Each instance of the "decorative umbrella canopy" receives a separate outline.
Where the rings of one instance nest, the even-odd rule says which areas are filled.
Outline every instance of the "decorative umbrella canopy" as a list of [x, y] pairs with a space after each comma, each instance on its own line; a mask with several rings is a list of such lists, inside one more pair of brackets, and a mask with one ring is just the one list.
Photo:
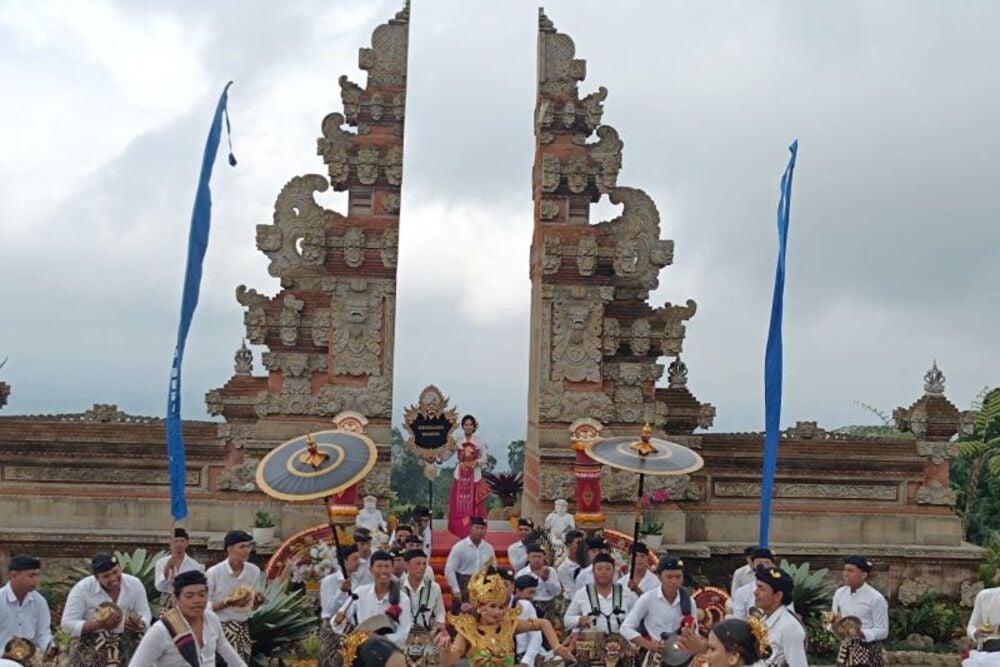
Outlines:
[[258, 465], [256, 473], [257, 484], [266, 494], [282, 500], [293, 501], [306, 501], [324, 498], [341, 493], [364, 478], [375, 465], [377, 457], [376, 445], [372, 440], [361, 434], [336, 430], [328, 430], [297, 437], [278, 446], [265, 456]]
[[647, 475], [662, 476], [687, 474], [703, 468], [704, 462], [700, 455], [688, 448], [673, 442], [651, 437], [652, 430], [648, 425], [643, 429], [641, 438], [637, 440], [631, 436], [619, 437], [596, 440], [586, 444], [586, 451], [594, 460], [613, 468]]

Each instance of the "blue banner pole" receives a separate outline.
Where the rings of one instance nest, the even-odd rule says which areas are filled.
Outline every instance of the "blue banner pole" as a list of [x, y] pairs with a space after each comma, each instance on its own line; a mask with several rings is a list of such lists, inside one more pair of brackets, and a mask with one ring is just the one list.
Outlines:
[[761, 489], [759, 545], [766, 548], [769, 544], [770, 518], [774, 481], [777, 463], [780, 435], [780, 419], [781, 415], [783, 362], [782, 328], [786, 249], [790, 210], [792, 183], [798, 147], [798, 143], [795, 139], [789, 148], [791, 154], [780, 184], [780, 198], [777, 213], [778, 243], [778, 254], [765, 358], [765, 438]]
[[[175, 521], [184, 519], [188, 513], [185, 494], [186, 466], [181, 417], [181, 371], [186, 340], [198, 301], [203, 263], [208, 243], [211, 219], [211, 198], [210, 181], [220, 142], [223, 118], [229, 135], [229, 122], [227, 106], [229, 88], [233, 83], [228, 81], [219, 99], [205, 146], [189, 233], [187, 262], [182, 297], [181, 312], [176, 345], [174, 351], [169, 384], [166, 424], [167, 453], [171, 498], [171, 513]], [[235, 167], [236, 161], [232, 153], [230, 140], [229, 163]]]

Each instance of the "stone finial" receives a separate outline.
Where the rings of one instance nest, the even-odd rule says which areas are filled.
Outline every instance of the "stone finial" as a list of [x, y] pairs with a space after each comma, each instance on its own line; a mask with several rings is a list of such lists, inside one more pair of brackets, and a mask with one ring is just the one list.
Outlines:
[[539, 30], [543, 32], [555, 32], [555, 28], [554, 24], [548, 16], [546, 15], [543, 7], [539, 7]]
[[937, 366], [935, 358], [931, 369], [924, 375], [924, 389], [926, 394], [934, 396], [938, 396], [943, 395], [944, 391], [945, 379], [944, 375]]
[[673, 388], [678, 387], [683, 387], [687, 385], [688, 370], [686, 365], [681, 359], [679, 355], [668, 367], [668, 375], [669, 387]]
[[235, 352], [234, 359], [234, 367], [237, 375], [247, 376], [252, 373], [253, 365], [253, 354], [246, 346], [246, 341], [244, 340], [239, 349]]

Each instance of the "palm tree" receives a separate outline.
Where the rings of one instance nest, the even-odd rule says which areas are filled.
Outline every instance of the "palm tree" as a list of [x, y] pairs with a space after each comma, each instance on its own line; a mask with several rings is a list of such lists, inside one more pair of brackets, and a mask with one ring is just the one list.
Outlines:
[[985, 469], [991, 477], [1000, 477], [1000, 457], [995, 456], [1000, 450], [1000, 388], [993, 389], [985, 388], [974, 404], [975, 418], [973, 434], [966, 440], [961, 443], [959, 455], [970, 462], [970, 475], [966, 493], [966, 500], [962, 518], [962, 538], [967, 539], [971, 521], [975, 508], [980, 480]]

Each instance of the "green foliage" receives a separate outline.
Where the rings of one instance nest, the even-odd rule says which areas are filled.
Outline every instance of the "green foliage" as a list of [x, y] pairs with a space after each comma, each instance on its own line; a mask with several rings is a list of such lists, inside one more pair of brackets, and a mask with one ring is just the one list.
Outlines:
[[839, 646], [839, 641], [833, 633], [829, 631], [819, 623], [806, 624], [807, 645], [810, 655], [820, 657], [830, 657], [835, 656]]
[[511, 472], [523, 472], [524, 466], [526, 440], [514, 440], [509, 444], [507, 453], [508, 467]]
[[952, 639], [962, 629], [962, 613], [956, 604], [945, 597], [936, 593], [927, 593], [919, 598], [914, 604], [908, 607], [896, 605], [890, 609], [890, 638], [896, 641], [903, 641], [911, 634], [928, 635], [937, 643], [945, 643]]
[[148, 600], [158, 601], [160, 594], [155, 587], [155, 563], [167, 553], [163, 550], [159, 551], [148, 556], [145, 549], [140, 548], [130, 554], [116, 551], [115, 555], [123, 572], [137, 577], [144, 585]]
[[656, 520], [656, 515], [653, 513], [645, 510], [642, 514], [642, 518], [639, 529], [639, 533], [642, 535], [662, 535], [664, 524], [664, 522]]
[[794, 583], [793, 600], [796, 613], [808, 624], [818, 622], [823, 611], [829, 610], [830, 603], [834, 586], [827, 578], [829, 570], [825, 568], [812, 571], [808, 562], [796, 566], [783, 559], [779, 567], [792, 577]]
[[994, 531], [986, 545], [986, 554], [983, 562], [980, 567], [980, 578], [986, 588], [994, 587], [997, 582], [997, 571], [1000, 570], [1000, 537]]
[[273, 517], [269, 514], [265, 508], [261, 508], [255, 511], [253, 525], [254, 528], [267, 528], [274, 527], [274, 522]]
[[952, 462], [952, 488], [956, 489], [958, 497], [957, 507], [961, 508], [963, 534], [965, 539], [982, 544], [990, 540], [993, 532], [1000, 527], [995, 510], [1000, 501], [1000, 490], [995, 483], [1000, 477], [1000, 457], [996, 456], [1000, 449], [1000, 388], [990, 390], [986, 388], [978, 396], [972, 407], [975, 414], [972, 434], [961, 438], [960, 442], [959, 457]]
[[315, 630], [317, 622], [317, 614], [311, 602], [300, 590], [290, 591], [279, 581], [271, 581], [265, 591], [265, 601], [249, 620], [249, 630], [253, 645], [251, 663], [258, 667], [266, 667], [270, 658], [291, 657], [291, 646], [304, 641]]

